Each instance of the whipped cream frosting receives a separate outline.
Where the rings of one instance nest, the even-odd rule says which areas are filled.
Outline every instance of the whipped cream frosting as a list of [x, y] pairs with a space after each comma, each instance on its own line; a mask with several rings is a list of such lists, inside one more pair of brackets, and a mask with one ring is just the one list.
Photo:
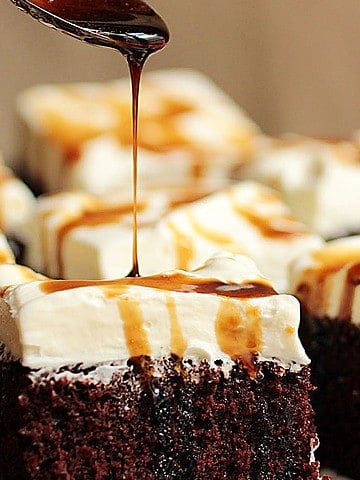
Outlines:
[[4, 234], [0, 232], [0, 264], [5, 263], [15, 263], [15, 258], [12, 250]]
[[2, 163], [1, 154], [0, 156], [0, 228], [6, 235], [14, 235], [18, 238], [23, 239], [23, 227], [31, 215], [35, 205], [35, 197], [28, 187], [18, 178], [16, 176], [13, 171]]
[[[46, 191], [69, 189], [78, 189], [100, 194], [128, 187], [132, 178], [131, 149], [132, 144], [130, 111], [131, 111], [128, 79], [105, 83], [58, 85], [40, 85], [25, 91], [18, 99], [19, 112], [27, 131], [24, 153], [28, 175]], [[142, 79], [139, 139], [139, 181], [141, 185], [177, 184], [196, 179], [211, 178], [226, 181], [232, 170], [248, 154], [252, 139], [260, 130], [236, 104], [208, 79], [196, 71], [185, 69], [175, 69], [145, 73]]]
[[238, 358], [248, 358], [252, 353], [263, 359], [276, 362], [296, 370], [309, 361], [298, 338], [299, 303], [293, 296], [277, 294], [267, 280], [263, 278], [252, 261], [246, 257], [223, 253], [211, 258], [201, 267], [191, 272], [175, 271], [158, 275], [99, 282], [50, 280], [36, 281], [4, 289], [0, 300], [0, 342], [4, 343], [11, 356], [31, 368], [54, 367], [76, 363], [92, 364], [107, 361], [118, 361], [141, 355], [148, 355], [158, 359], [173, 353], [186, 359], [230, 362]]
[[349, 321], [360, 326], [360, 235], [331, 241], [321, 248], [313, 250], [294, 261], [290, 268], [290, 291], [299, 298], [308, 313], [317, 317], [327, 317], [331, 319], [340, 319]]
[[[54, 278], [78, 278], [93, 279], [112, 278], [126, 276], [131, 268], [131, 261], [133, 226], [133, 205], [131, 196], [124, 193], [102, 197], [84, 192], [63, 192], [39, 197], [37, 205], [27, 227], [26, 264]], [[138, 195], [138, 207], [137, 211], [139, 255], [143, 273], [153, 273], [159, 270], [157, 261], [149, 249], [149, 245], [156, 249], [158, 244], [154, 231], [154, 226], [158, 220], [170, 210], [176, 206], [191, 202], [205, 196], [215, 189], [213, 183], [201, 186], [190, 184], [185, 187], [169, 187], [141, 190]], [[165, 263], [163, 269], [172, 268]]]
[[0, 287], [12, 286], [32, 281], [39, 280], [44, 280], [46, 277], [34, 271], [28, 267], [21, 265], [13, 263], [4, 263], [0, 265]]
[[[246, 254], [253, 258], [260, 269], [275, 285], [278, 290], [285, 291], [288, 262], [298, 254], [323, 243], [319, 236], [311, 234], [302, 224], [291, 217], [288, 209], [277, 194], [268, 188], [252, 182], [245, 182], [213, 193], [198, 188], [179, 190], [150, 192], [140, 196], [138, 216], [138, 248], [141, 274], [146, 275], [178, 268], [190, 271], [216, 252], [222, 250]], [[83, 193], [65, 193], [45, 197], [39, 200], [36, 218], [30, 222], [31, 242], [28, 243], [26, 263], [36, 270], [57, 278], [82, 278], [93, 279], [118, 278], [127, 275], [131, 268], [132, 234], [132, 205], [129, 200], [112, 202]], [[195, 200], [194, 191], [200, 199]]]
[[301, 223], [292, 216], [288, 208], [275, 191], [258, 183], [250, 182], [242, 182], [172, 211], [159, 222], [156, 231], [163, 253], [157, 261], [161, 262], [165, 258], [170, 266], [188, 270], [205, 261], [207, 257], [219, 250], [225, 250], [250, 256], [265, 276], [271, 280], [279, 291], [287, 291], [287, 270], [289, 262], [299, 254], [315, 247], [322, 245], [323, 241], [318, 235], [313, 234]]
[[357, 212], [360, 207], [360, 165], [359, 161], [360, 149], [360, 142], [355, 140], [329, 141], [289, 134], [279, 139], [259, 138], [253, 159], [240, 168], [239, 174], [240, 178], [253, 179], [264, 183], [280, 191], [285, 201], [289, 205], [294, 216], [307, 225], [309, 229], [318, 233], [326, 238], [332, 238], [359, 231], [360, 225]]

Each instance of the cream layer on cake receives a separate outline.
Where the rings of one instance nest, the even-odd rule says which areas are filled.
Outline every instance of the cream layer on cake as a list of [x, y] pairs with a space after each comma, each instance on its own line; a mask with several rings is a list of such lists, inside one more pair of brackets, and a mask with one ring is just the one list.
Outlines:
[[31, 215], [35, 205], [35, 197], [28, 187], [18, 178], [16, 176], [12, 170], [4, 165], [0, 154], [0, 229], [7, 235], [13, 235], [20, 239], [23, 239], [22, 230], [23, 226]]
[[21, 265], [13, 263], [2, 263], [0, 266], [0, 287], [3, 287], [17, 285], [28, 282], [38, 280], [44, 280], [46, 277], [34, 271], [28, 267]]
[[331, 241], [321, 248], [312, 250], [292, 263], [290, 270], [290, 291], [298, 297], [308, 313], [316, 317], [326, 317], [333, 319], [351, 320], [355, 325], [360, 325], [360, 235]]
[[240, 169], [239, 174], [240, 178], [255, 179], [279, 190], [295, 217], [306, 224], [309, 228], [326, 238], [332, 238], [360, 231], [360, 223], [357, 212], [360, 207], [360, 143], [356, 141], [329, 141], [293, 135], [289, 135], [279, 139], [258, 139], [256, 150], [254, 158]]
[[[139, 213], [138, 248], [141, 271], [144, 275], [178, 268], [190, 271], [217, 251], [222, 250], [249, 255], [280, 291], [286, 291], [286, 278], [288, 263], [299, 254], [322, 244], [322, 239], [312, 234], [289, 214], [289, 210], [274, 191], [257, 183], [245, 182], [211, 194], [195, 189], [184, 193], [173, 191], [154, 192], [145, 195], [139, 203]], [[36, 221], [31, 222], [32, 241], [28, 243], [26, 263], [36, 270], [57, 278], [80, 278], [93, 279], [118, 278], [127, 275], [131, 268], [132, 236], [132, 205], [129, 201], [110, 203], [110, 199], [104, 200], [85, 193], [65, 193], [47, 196], [39, 200], [39, 208]], [[205, 197], [194, 201], [195, 195]]]
[[252, 260], [246, 257], [224, 253], [216, 255], [199, 268], [191, 272], [177, 271], [151, 276], [99, 282], [50, 280], [30, 282], [3, 290], [0, 302], [0, 340], [14, 359], [19, 359], [23, 365], [33, 368], [54, 367], [81, 362], [86, 364], [124, 360], [142, 355], [160, 358], [174, 354], [184, 359], [206, 360], [212, 363], [218, 360], [228, 363], [239, 358], [248, 361], [253, 354], [262, 359], [272, 361], [296, 370], [309, 361], [298, 338], [299, 312], [299, 303], [293, 296], [277, 294], [270, 283], [261, 275]]
[[299, 254], [321, 245], [323, 241], [319, 236], [309, 232], [305, 226], [294, 218], [285, 204], [274, 190], [254, 182], [242, 182], [170, 212], [157, 226], [156, 233], [161, 243], [162, 257], [175, 268], [192, 269], [216, 251], [221, 250], [245, 254], [251, 257], [265, 276], [271, 280], [279, 291], [287, 291], [287, 270], [289, 262]]
[[0, 232], [0, 264], [5, 263], [15, 263], [15, 258], [12, 250], [5, 236]]
[[[108, 193], [128, 186], [132, 180], [132, 164], [131, 97], [128, 79], [95, 84], [43, 85], [34, 87], [24, 92], [19, 98], [18, 109], [26, 130], [24, 134], [26, 138], [24, 149], [25, 171], [32, 182], [37, 184], [42, 191], [55, 191], [67, 189], [79, 189], [98, 194]], [[227, 180], [236, 165], [248, 156], [253, 137], [260, 130], [239, 107], [206, 77], [196, 71], [185, 69], [175, 69], [148, 73], [143, 76], [140, 101], [139, 124], [139, 181], [141, 185], [178, 184], [193, 180], [212, 179], [222, 183]]]
[[[109, 195], [102, 197], [83, 192], [63, 192], [39, 197], [36, 210], [28, 225], [27, 232], [26, 264], [54, 278], [76, 278], [97, 279], [121, 277], [127, 275], [131, 268], [133, 233], [133, 204], [130, 195]], [[189, 185], [185, 187], [169, 188], [165, 187], [139, 192], [137, 210], [139, 258], [143, 273], [153, 273], [159, 270], [158, 258], [161, 254], [161, 245], [154, 232], [155, 223], [170, 210], [182, 204], [191, 202], [205, 196], [214, 190], [210, 185], [201, 187]], [[163, 269], [172, 268], [164, 260], [161, 265]]]

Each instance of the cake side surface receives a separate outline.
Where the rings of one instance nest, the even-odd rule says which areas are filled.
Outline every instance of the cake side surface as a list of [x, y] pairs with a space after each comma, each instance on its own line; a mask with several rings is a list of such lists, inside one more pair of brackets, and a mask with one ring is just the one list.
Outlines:
[[302, 315], [299, 331], [300, 337], [311, 360], [312, 380], [318, 389], [312, 394], [320, 442], [320, 446], [317, 455], [323, 465], [330, 467], [356, 480], [360, 478], [360, 464], [359, 460], [360, 436], [358, 427], [360, 420], [360, 313], [359, 309], [360, 237], [356, 236], [328, 242], [326, 246], [309, 254], [295, 262], [292, 269], [292, 292], [300, 299], [302, 306]]
[[18, 363], [2, 364], [0, 369], [2, 390], [4, 401], [1, 420], [2, 442], [0, 471], [4, 480], [69, 478], [74, 479], [140, 478], [155, 479], [215, 479], [225, 476], [230, 479], [318, 479], [318, 464], [309, 460], [316, 438], [308, 395], [311, 388], [308, 368], [304, 367], [300, 372], [285, 372], [270, 361], [257, 363], [257, 377], [251, 378], [241, 362], [235, 362], [229, 375], [225, 377], [220, 367], [210, 367], [206, 361], [191, 365], [172, 357], [157, 361], [139, 358], [116, 370], [108, 383], [93, 383], [89, 371], [80, 382], [76, 375], [62, 370], [61, 375], [48, 378], [32, 377]]

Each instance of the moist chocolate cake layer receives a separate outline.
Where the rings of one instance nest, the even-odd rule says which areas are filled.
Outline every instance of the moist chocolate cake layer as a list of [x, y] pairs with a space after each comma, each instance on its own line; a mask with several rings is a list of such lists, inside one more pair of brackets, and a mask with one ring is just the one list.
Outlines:
[[320, 446], [316, 454], [323, 466], [328, 466], [355, 480], [360, 480], [360, 379], [359, 375], [360, 355], [360, 328], [349, 321], [325, 318], [317, 318], [303, 313], [299, 334], [305, 348], [312, 361], [311, 365], [312, 379], [317, 388], [312, 394], [314, 408], [316, 412], [316, 421], [320, 442]]
[[195, 366], [172, 357], [162, 361], [151, 361], [147, 358], [139, 358], [115, 370], [110, 382], [95, 381], [96, 369], [65, 368], [55, 374], [32, 372], [15, 362], [0, 363], [0, 479], [5, 480], [73, 480], [140, 480], [210, 480], [223, 478], [237, 480], [309, 480], [318, 478], [316, 462], [309, 463], [312, 439], [315, 435], [313, 412], [309, 402], [309, 393], [312, 389], [309, 370], [306, 366], [299, 372], [291, 372], [270, 362], [256, 363], [256, 373], [251, 374], [240, 362], [234, 364], [228, 375], [219, 367], [212, 368], [205, 362]]

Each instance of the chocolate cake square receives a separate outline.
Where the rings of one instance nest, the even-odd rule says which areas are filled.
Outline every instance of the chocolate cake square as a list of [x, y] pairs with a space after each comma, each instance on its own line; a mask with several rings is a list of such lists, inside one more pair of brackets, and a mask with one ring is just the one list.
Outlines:
[[220, 253], [194, 272], [176, 271], [159, 275], [101, 282], [52, 280], [46, 279], [3, 289], [0, 305], [0, 339], [2, 346], [0, 369], [0, 478], [4, 480], [107, 479], [148, 480], [189, 479], [314, 480], [319, 478], [319, 464], [314, 459], [314, 451], [318, 443], [309, 395], [312, 390], [307, 357], [298, 338], [299, 304], [294, 297], [277, 293], [247, 257]]

